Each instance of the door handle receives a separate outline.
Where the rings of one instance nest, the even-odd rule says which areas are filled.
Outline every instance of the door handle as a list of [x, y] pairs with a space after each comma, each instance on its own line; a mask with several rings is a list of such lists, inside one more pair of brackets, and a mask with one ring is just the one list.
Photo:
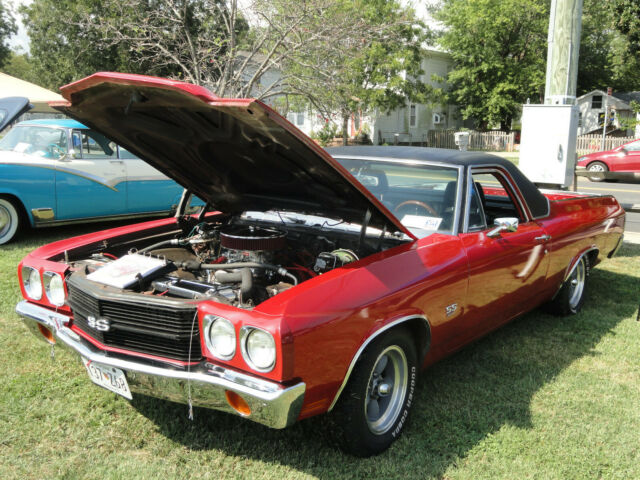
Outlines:
[[117, 164], [122, 164], [125, 163], [121, 160], [109, 160], [110, 163]]
[[540, 241], [545, 242], [549, 241], [552, 237], [550, 235], [544, 234], [544, 235], [536, 237], [535, 238], [536, 241]]

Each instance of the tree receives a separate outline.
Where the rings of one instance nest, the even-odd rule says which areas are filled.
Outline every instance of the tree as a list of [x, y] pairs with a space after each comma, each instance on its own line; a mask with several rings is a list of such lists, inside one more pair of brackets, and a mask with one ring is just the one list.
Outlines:
[[304, 52], [297, 62], [285, 64], [285, 70], [289, 75], [289, 83], [293, 91], [305, 99], [327, 119], [337, 113], [342, 127], [342, 138], [345, 145], [348, 137], [347, 127], [349, 118], [355, 113], [362, 111], [370, 111], [375, 108], [388, 111], [405, 105], [406, 101], [426, 102], [432, 93], [431, 87], [421, 81], [421, 61], [424, 55], [421, 46], [426, 37], [425, 27], [415, 17], [413, 10], [403, 7], [397, 1], [375, 0], [358, 0], [339, 4], [328, 16], [337, 24], [345, 21], [349, 27], [339, 29], [340, 34], [332, 38], [319, 48]]
[[290, 84], [287, 70], [282, 66], [299, 64], [301, 58], [311, 58], [318, 52], [323, 52], [333, 40], [347, 37], [354, 38], [353, 31], [360, 31], [361, 21], [333, 14], [349, 1], [342, 0], [253, 0], [241, 2], [242, 8], [237, 0], [105, 0], [108, 10], [118, 13], [97, 18], [89, 13], [78, 25], [85, 31], [93, 29], [99, 32], [103, 47], [123, 47], [131, 57], [155, 71], [159, 69], [175, 69], [174, 76], [196, 84], [205, 85], [220, 96], [235, 97], [252, 96], [262, 99], [290, 93]]
[[442, 0], [434, 12], [434, 17], [446, 27], [438, 42], [453, 56], [454, 67], [447, 78], [452, 87], [448, 99], [459, 106], [462, 117], [474, 119], [482, 129], [499, 123], [503, 129], [510, 128], [511, 119], [520, 111], [521, 106], [529, 98], [540, 99], [544, 90], [548, 24], [549, 20], [549, 0]]
[[10, 48], [6, 42], [9, 37], [17, 32], [15, 21], [6, 3], [0, 3], [0, 67], [2, 67], [10, 57]]
[[[624, 91], [635, 90], [639, 89], [640, 67], [640, 61], [637, 51], [637, 36], [640, 32], [633, 28], [633, 22], [628, 22], [629, 27], [618, 29], [620, 23], [626, 16], [619, 13], [614, 7], [619, 6], [622, 2], [615, 1], [603, 3], [598, 0], [585, 0], [583, 8], [582, 29], [578, 78], [578, 96], [596, 89], [605, 89], [610, 86], [616, 91]], [[625, 2], [630, 10], [636, 5], [632, 2]]]
[[41, 82], [34, 69], [33, 63], [29, 55], [25, 53], [20, 53], [15, 51], [11, 51], [8, 60], [2, 68], [2, 72], [25, 81], [40, 85]]
[[62, 85], [96, 72], [106, 70], [142, 73], [145, 66], [132, 60], [120, 45], [110, 45], [103, 41], [103, 33], [94, 28], [83, 28], [79, 22], [88, 16], [95, 18], [105, 18], [119, 13], [100, 0], [34, 0], [31, 4], [22, 6], [19, 11], [25, 18], [25, 23], [30, 39], [30, 51], [35, 73], [46, 88], [55, 89]]

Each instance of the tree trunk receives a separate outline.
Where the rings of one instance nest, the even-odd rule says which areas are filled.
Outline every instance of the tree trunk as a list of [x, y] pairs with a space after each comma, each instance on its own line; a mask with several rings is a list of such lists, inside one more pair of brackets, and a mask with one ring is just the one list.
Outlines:
[[342, 120], [342, 134], [343, 146], [347, 146], [348, 144], [348, 124], [349, 116], [347, 113], [343, 113]]

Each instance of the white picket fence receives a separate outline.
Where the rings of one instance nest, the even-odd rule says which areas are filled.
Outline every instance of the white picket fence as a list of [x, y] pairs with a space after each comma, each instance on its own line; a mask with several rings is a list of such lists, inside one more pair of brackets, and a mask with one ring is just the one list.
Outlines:
[[[419, 145], [437, 148], [456, 149], [454, 134], [454, 130], [431, 130], [422, 134], [416, 134], [396, 132], [379, 132], [379, 138], [382, 143], [401, 145]], [[514, 151], [517, 147], [515, 143], [515, 132], [492, 131], [484, 132], [470, 131], [469, 144], [469, 150], [492, 151]], [[600, 134], [578, 135], [576, 147], [578, 155], [584, 155], [592, 152], [612, 149], [634, 140], [634, 137], [616, 137], [608, 136], [605, 140], [604, 148], [601, 148], [602, 138]]]
[[[469, 146], [469, 150], [494, 151], [513, 151], [515, 142], [515, 132], [494, 131], [482, 132], [474, 131], [470, 131]], [[450, 130], [442, 131], [438, 131], [430, 130], [427, 136], [427, 145], [431, 147], [455, 149], [454, 132]]]
[[582, 135], [577, 137], [576, 150], [578, 155], [584, 155], [586, 154], [604, 150], [610, 150], [617, 147], [634, 140], [634, 137], [606, 137], [605, 139], [604, 148], [602, 148], [602, 135], [598, 134], [591, 134], [587, 135]]

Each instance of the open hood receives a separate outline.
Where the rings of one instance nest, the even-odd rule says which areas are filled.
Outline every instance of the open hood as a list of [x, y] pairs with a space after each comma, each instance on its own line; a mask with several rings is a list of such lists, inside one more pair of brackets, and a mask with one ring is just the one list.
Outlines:
[[33, 108], [28, 99], [24, 97], [7, 97], [3, 98], [0, 98], [0, 133], [13, 121], [22, 114]]
[[99, 73], [60, 88], [66, 102], [50, 103], [54, 108], [101, 132], [170, 177], [217, 209], [226, 213], [239, 213], [245, 211], [288, 210], [324, 216], [361, 224], [368, 220], [368, 225], [392, 232], [399, 231], [412, 236], [384, 206], [324, 150], [277, 113], [261, 102], [251, 99], [227, 99], [218, 97], [202, 87], [181, 82], [145, 76], [115, 73]]

